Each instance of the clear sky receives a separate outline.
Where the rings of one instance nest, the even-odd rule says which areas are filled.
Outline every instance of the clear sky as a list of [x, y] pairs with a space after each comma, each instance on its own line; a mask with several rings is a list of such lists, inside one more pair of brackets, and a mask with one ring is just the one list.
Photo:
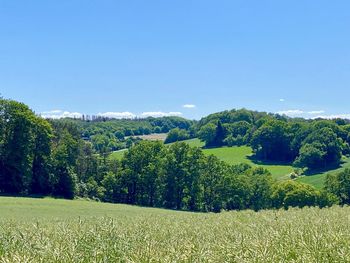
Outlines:
[[61, 115], [62, 111], [92, 114], [109, 112], [115, 116], [133, 114], [143, 116], [164, 113], [181, 114], [185, 117], [196, 118], [221, 110], [244, 107], [249, 109], [278, 112], [304, 116], [350, 114], [350, 0], [279, 0], [271, 1], [227, 0], [223, 1], [163, 0], [84, 0], [34, 1], [0, 0], [0, 92], [2, 96], [24, 102], [38, 113], [56, 110], [53, 114]]

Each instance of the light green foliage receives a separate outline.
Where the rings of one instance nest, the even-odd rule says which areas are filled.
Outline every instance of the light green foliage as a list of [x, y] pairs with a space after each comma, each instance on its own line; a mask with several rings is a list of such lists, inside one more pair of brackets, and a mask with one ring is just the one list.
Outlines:
[[294, 181], [284, 181], [276, 184], [273, 190], [272, 196], [272, 200], [274, 207], [279, 208], [287, 208], [292, 206], [294, 207], [315, 206], [326, 207], [338, 202], [337, 197], [334, 195], [326, 192], [322, 190], [320, 191], [317, 190], [312, 186]]
[[1, 213], [0, 218], [0, 262], [63, 262], [67, 263], [96, 262], [248, 262], [349, 262], [350, 226], [346, 219], [350, 212], [350, 208], [333, 207], [329, 209], [310, 208], [255, 212], [251, 211], [227, 212], [216, 214], [189, 213], [92, 202], [43, 199], [0, 198]]

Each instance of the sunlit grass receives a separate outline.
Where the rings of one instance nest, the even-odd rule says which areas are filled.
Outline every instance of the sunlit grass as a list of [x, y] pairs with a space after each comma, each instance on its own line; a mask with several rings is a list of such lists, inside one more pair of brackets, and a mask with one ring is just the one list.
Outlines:
[[220, 214], [211, 214], [180, 212], [120, 205], [105, 204], [83, 201], [72, 201], [44, 199], [0, 198], [0, 262], [172, 262], [348, 262], [350, 242], [350, 225], [347, 220], [350, 215], [350, 208], [335, 207], [321, 210], [317, 208], [293, 209], [286, 211], [264, 211], [256, 213], [252, 211], [232, 212], [224, 212]]

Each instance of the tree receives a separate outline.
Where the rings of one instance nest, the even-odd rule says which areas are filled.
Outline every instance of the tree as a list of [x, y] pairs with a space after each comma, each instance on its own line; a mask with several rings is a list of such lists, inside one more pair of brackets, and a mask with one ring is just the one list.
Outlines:
[[187, 167], [187, 172], [185, 175], [185, 182], [184, 191], [185, 193], [183, 198], [184, 200], [184, 207], [191, 211], [198, 211], [202, 209], [203, 205], [202, 201], [203, 199], [203, 194], [202, 189], [200, 184], [202, 180], [201, 179], [202, 173], [203, 175], [204, 164], [206, 160], [204, 154], [202, 150], [198, 148], [190, 148], [188, 152], [187, 160], [184, 162]]
[[127, 188], [127, 197], [128, 203], [153, 206], [158, 202], [158, 182], [163, 164], [162, 159], [165, 151], [164, 146], [161, 142], [141, 141], [141, 142], [131, 147], [128, 152], [126, 152], [122, 160], [122, 167], [123, 171], [121, 177], [121, 183]]
[[296, 165], [312, 169], [316, 168], [325, 167], [330, 164], [337, 164], [340, 162], [342, 154], [342, 142], [332, 130], [332, 129], [326, 127], [319, 130], [316, 130], [309, 134], [303, 142], [303, 145], [300, 150], [299, 155], [296, 161]]
[[185, 164], [189, 147], [187, 144], [177, 142], [169, 147], [166, 158], [164, 168], [165, 174], [163, 178], [163, 183], [164, 187], [163, 192], [163, 197], [166, 208], [178, 209], [182, 209], [183, 205], [183, 199], [185, 183], [185, 179], [187, 171]]
[[216, 128], [215, 135], [213, 143], [214, 146], [222, 146], [224, 143], [225, 135], [225, 131], [223, 126], [221, 122], [222, 121], [218, 121]]
[[53, 167], [54, 181], [53, 185], [54, 189], [53, 191], [54, 195], [59, 196], [70, 199], [73, 199], [76, 192], [76, 175], [72, 167], [69, 163], [69, 159], [67, 146], [65, 143], [61, 143], [54, 151], [53, 156]]
[[350, 204], [350, 169], [345, 169], [345, 170], [336, 174], [328, 174], [326, 178], [325, 185], [325, 189], [329, 192], [333, 194], [338, 198], [339, 198], [341, 204]]
[[324, 162], [324, 158], [326, 154], [326, 153], [324, 145], [316, 142], [311, 144], [306, 144], [302, 146], [299, 153], [299, 157], [295, 160], [294, 165], [298, 167], [307, 167], [311, 169], [317, 168], [321, 166]]
[[290, 153], [290, 149], [291, 137], [289, 133], [289, 128], [286, 122], [273, 120], [265, 123], [258, 129], [254, 132], [251, 143], [252, 147], [256, 153], [266, 160], [283, 161], [287, 161], [291, 159]]
[[1, 132], [0, 145], [0, 192], [15, 194], [24, 193], [28, 193], [30, 190], [32, 178], [32, 171], [34, 150], [35, 132], [35, 124], [38, 119], [30, 109], [25, 105], [16, 101], [0, 99], [0, 119], [2, 134]]
[[254, 210], [257, 211], [262, 209], [266, 209], [271, 207], [271, 199], [273, 180], [270, 172], [260, 167], [258, 168], [254, 168], [247, 171], [248, 178], [251, 190], [251, 194], [249, 203], [249, 207]]
[[190, 137], [187, 131], [182, 129], [176, 128], [171, 130], [170, 130], [166, 138], [164, 143], [170, 143], [178, 141], [186, 140]]
[[121, 201], [117, 199], [120, 192], [120, 184], [118, 176], [113, 173], [114, 172], [109, 171], [104, 177], [101, 183], [102, 186], [105, 190], [103, 198], [104, 201], [108, 202], [112, 202]]
[[213, 155], [211, 155], [206, 158], [200, 179], [200, 184], [203, 189], [203, 211], [209, 212], [211, 211], [216, 212], [220, 212], [224, 207], [224, 187], [225, 185], [224, 176], [228, 170], [228, 165], [220, 160]]
[[52, 192], [51, 171], [50, 172], [52, 162], [51, 157], [51, 140], [53, 136], [53, 131], [51, 126], [46, 120], [38, 118], [36, 121], [34, 131], [35, 137], [34, 141], [32, 171], [32, 176], [30, 190], [30, 194], [41, 194], [46, 195]]
[[212, 123], [208, 123], [201, 128], [198, 133], [198, 137], [203, 141], [204, 141], [207, 147], [211, 146], [215, 144], [216, 132], [216, 125]]
[[275, 184], [273, 192], [271, 197], [274, 208], [283, 208], [288, 209], [288, 207], [297, 207], [314, 206], [325, 207], [330, 206], [337, 203], [337, 198], [332, 194], [323, 190], [319, 191], [312, 186], [294, 181], [286, 181]]

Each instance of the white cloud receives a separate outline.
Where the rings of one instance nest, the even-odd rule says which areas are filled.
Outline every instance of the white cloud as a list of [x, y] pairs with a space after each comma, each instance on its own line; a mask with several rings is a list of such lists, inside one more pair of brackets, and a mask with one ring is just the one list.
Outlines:
[[284, 115], [291, 117], [302, 117], [308, 119], [315, 119], [319, 118], [326, 119], [338, 119], [336, 118], [345, 119], [349, 119], [350, 121], [350, 113], [348, 114], [323, 114], [326, 112], [323, 110], [306, 111], [300, 110], [283, 110], [285, 111], [281, 111], [277, 112], [277, 114]]
[[315, 117], [312, 118], [315, 119], [320, 118], [325, 119], [335, 119], [339, 118], [342, 119], [346, 119], [350, 120], [350, 113], [348, 114], [342, 114], [326, 115], [319, 115]]
[[157, 117], [174, 116], [180, 116], [183, 114], [180, 112], [144, 112], [139, 116], [142, 117]]
[[285, 99], [282, 98], [278, 100], [281, 102], [285, 102]]
[[47, 111], [41, 113], [43, 114], [57, 114], [62, 112], [62, 110], [51, 110], [53, 111]]
[[109, 118], [122, 119], [131, 119], [136, 117], [136, 115], [130, 112], [107, 112], [103, 113], [98, 113], [97, 116], [105, 117]]
[[82, 114], [78, 112], [73, 112], [58, 110], [54, 110], [50, 111], [46, 111], [39, 114], [44, 118], [58, 119], [63, 118], [81, 118], [82, 116]]
[[186, 104], [182, 106], [184, 107], [182, 108], [190, 108], [188, 109], [192, 108], [196, 108], [196, 105], [192, 104]]
[[[127, 112], [107, 112], [95, 114], [98, 115], [96, 116], [118, 119], [127, 119], [140, 118], [155, 117], [176, 116], [182, 116], [182, 112], [163, 112], [159, 111], [155, 112], [144, 112], [140, 114], [135, 114], [131, 112], [125, 111]], [[51, 111], [45, 111], [40, 113], [39, 115], [44, 118], [58, 119], [63, 118], [80, 118], [84, 115], [78, 112], [72, 112], [60, 110], [53, 110]]]
[[290, 116], [290, 117], [294, 117], [299, 116], [305, 113], [303, 112], [305, 111], [299, 110], [283, 110], [285, 111], [281, 111], [277, 112], [277, 114]]
[[306, 113], [313, 115], [314, 115], [326, 113], [325, 112], [324, 110], [317, 110], [315, 111], [310, 111]]

